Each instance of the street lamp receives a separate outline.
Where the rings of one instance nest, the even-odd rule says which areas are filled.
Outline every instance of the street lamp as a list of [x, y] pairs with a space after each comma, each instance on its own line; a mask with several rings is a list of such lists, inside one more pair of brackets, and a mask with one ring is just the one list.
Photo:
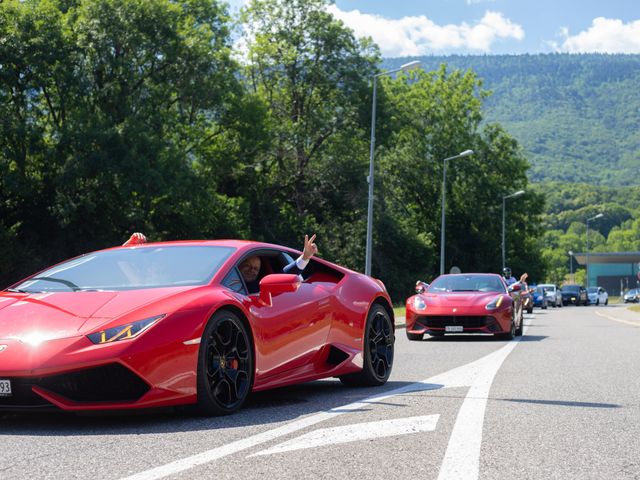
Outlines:
[[472, 155], [474, 153], [473, 150], [468, 149], [455, 156], [450, 157], [443, 159], [443, 169], [442, 192], [442, 199], [441, 228], [441, 240], [440, 263], [440, 275], [444, 275], [445, 251], [445, 208], [446, 196], [445, 198], [446, 190], [446, 163], [447, 161], [456, 159]]
[[573, 256], [574, 252], [570, 250], [568, 253], [570, 257], [570, 278], [572, 283], [574, 283], [573, 268]]
[[587, 219], [586, 222], [586, 278], [586, 285], [587, 289], [590, 285], [589, 272], [589, 222], [596, 219], [604, 217], [603, 213], [599, 213], [593, 217]]
[[371, 276], [372, 244], [373, 212], [374, 171], [375, 130], [376, 112], [377, 80], [378, 77], [392, 74], [401, 71], [407, 71], [419, 65], [421, 61], [412, 61], [401, 66], [400, 68], [389, 71], [379, 73], [372, 76], [373, 82], [372, 116], [371, 129], [370, 156], [369, 174], [367, 180], [369, 185], [368, 192], [368, 203], [367, 226], [366, 247], [365, 274]]
[[514, 193], [502, 197], [502, 267], [504, 271], [506, 264], [506, 252], [505, 231], [505, 214], [506, 200], [508, 199], [517, 197], [522, 195], [526, 192], [523, 189]]

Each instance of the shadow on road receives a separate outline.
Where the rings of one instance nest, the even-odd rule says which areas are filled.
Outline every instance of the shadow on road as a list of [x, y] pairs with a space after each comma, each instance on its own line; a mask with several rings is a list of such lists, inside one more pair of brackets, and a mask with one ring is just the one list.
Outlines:
[[[364, 400], [374, 395], [378, 395], [415, 383], [409, 382], [391, 381], [380, 387], [356, 388], [343, 386], [338, 380], [322, 380], [251, 394], [241, 410], [231, 415], [222, 417], [206, 417], [198, 415], [192, 408], [177, 408], [151, 409], [142, 411], [87, 413], [81, 415], [64, 412], [32, 412], [0, 413], [0, 437], [20, 435], [37, 436], [84, 436], [123, 435], [151, 435], [175, 432], [186, 432], [233, 428], [255, 425], [262, 425], [293, 420], [302, 416], [316, 413]], [[426, 385], [421, 390], [429, 390], [439, 387], [434, 385]], [[405, 405], [394, 403], [397, 408], [404, 408]]]
[[[429, 342], [502, 342], [507, 341], [493, 335], [485, 334], [479, 334], [467, 335], [455, 334], [453, 335], [449, 335], [433, 337], [426, 336], [422, 341]], [[518, 337], [521, 342], [531, 342], [540, 341], [548, 338], [547, 336], [535, 335], [523, 335], [522, 337]]]

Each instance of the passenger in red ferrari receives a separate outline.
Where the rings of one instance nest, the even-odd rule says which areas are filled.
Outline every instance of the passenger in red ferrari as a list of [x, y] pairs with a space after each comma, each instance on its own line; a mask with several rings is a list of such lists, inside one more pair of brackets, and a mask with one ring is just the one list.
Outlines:
[[[247, 286], [248, 294], [259, 293], [259, 274], [261, 266], [261, 257], [256, 255], [247, 258], [239, 265], [239, 269]], [[305, 234], [303, 251], [302, 255], [292, 263], [283, 268], [283, 273], [301, 274], [313, 256], [318, 253], [318, 248], [315, 242], [316, 235], [314, 233], [310, 238]], [[132, 246], [146, 243], [147, 239], [145, 235], [139, 232], [135, 232], [131, 236], [122, 246]]]

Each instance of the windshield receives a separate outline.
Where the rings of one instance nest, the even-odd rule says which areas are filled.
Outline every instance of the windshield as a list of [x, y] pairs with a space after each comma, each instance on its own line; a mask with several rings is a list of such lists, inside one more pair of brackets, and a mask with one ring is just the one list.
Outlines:
[[548, 290], [547, 287], [542, 287], [538, 286], [535, 291], [537, 292], [535, 293], [542, 294], [547, 293]]
[[562, 289], [563, 291], [568, 292], [579, 292], [579, 286], [571, 285], [567, 286], [564, 286]]
[[480, 275], [453, 275], [449, 276], [445, 275], [439, 277], [432, 282], [427, 291], [432, 293], [445, 292], [499, 292], [503, 293], [506, 291], [503, 283], [498, 276]]
[[150, 247], [119, 249], [90, 253], [55, 266], [16, 286], [14, 290], [29, 292], [85, 291], [90, 290], [121, 290], [178, 286], [191, 286], [207, 284], [229, 256], [235, 249], [229, 247], [207, 246], [170, 246]]
[[591, 294], [596, 293], [598, 293], [598, 287], [589, 287], [587, 290], [587, 292]]

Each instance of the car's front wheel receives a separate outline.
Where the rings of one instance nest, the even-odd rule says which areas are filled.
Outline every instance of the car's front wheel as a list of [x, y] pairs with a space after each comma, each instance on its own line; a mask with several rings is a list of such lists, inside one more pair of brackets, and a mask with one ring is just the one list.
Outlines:
[[197, 399], [200, 410], [207, 415], [224, 415], [232, 413], [240, 408], [250, 392], [254, 368], [254, 360], [252, 346], [249, 333], [246, 327], [237, 315], [229, 311], [222, 310], [217, 312], [209, 321], [202, 335], [198, 359], [197, 384]]
[[509, 327], [509, 331], [506, 333], [497, 334], [496, 336], [501, 339], [506, 340], [512, 340], [515, 336], [516, 334], [515, 315], [512, 311], [512, 316]]
[[394, 352], [394, 327], [390, 316], [386, 309], [378, 304], [374, 304], [368, 314], [365, 329], [363, 360], [363, 369], [359, 372], [339, 377], [342, 383], [351, 386], [376, 386], [383, 385], [389, 378], [393, 364]]

